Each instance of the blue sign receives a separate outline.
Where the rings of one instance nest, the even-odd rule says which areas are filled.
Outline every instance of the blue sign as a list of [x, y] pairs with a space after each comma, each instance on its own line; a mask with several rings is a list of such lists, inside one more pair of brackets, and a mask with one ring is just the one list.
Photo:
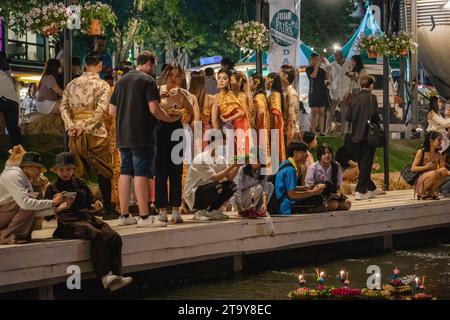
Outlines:
[[200, 58], [200, 65], [205, 65], [221, 63], [219, 62], [222, 60], [222, 56], [214, 56], [210, 57], [206, 57]]

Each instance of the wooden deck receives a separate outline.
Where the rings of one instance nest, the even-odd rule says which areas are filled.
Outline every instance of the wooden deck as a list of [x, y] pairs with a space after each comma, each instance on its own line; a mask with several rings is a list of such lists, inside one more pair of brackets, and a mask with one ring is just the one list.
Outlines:
[[[125, 273], [135, 272], [179, 264], [231, 256], [235, 257], [235, 270], [239, 271], [241, 267], [242, 255], [358, 239], [384, 237], [386, 248], [391, 245], [390, 237], [394, 234], [405, 233], [421, 230], [450, 226], [450, 198], [445, 198], [438, 201], [423, 201], [413, 200], [413, 191], [395, 191], [368, 201], [354, 202], [351, 210], [347, 212], [332, 212], [284, 217], [274, 217], [275, 231], [274, 236], [266, 236], [264, 219], [251, 220], [243, 219], [232, 213], [228, 221], [200, 223], [190, 220], [191, 216], [184, 216], [185, 223], [179, 225], [169, 224], [167, 228], [149, 229], [139, 229], [134, 226], [117, 227], [117, 220], [110, 223], [123, 237], [123, 261]], [[80, 240], [52, 240], [51, 236], [56, 222], [45, 223], [43, 229], [33, 233], [34, 243], [20, 245], [0, 246], [0, 293], [25, 289], [43, 287], [66, 281], [66, 270], [69, 265], [79, 265], [83, 273], [83, 279], [93, 276], [88, 242]]]

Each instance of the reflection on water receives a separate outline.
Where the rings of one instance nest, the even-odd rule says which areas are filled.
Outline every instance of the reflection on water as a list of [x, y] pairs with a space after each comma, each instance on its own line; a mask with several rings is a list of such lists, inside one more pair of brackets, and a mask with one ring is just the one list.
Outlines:
[[307, 286], [311, 287], [316, 286], [314, 268], [319, 267], [327, 273], [326, 285], [340, 286], [340, 282], [336, 277], [342, 269], [350, 273], [349, 279], [351, 287], [364, 288], [368, 277], [366, 270], [369, 265], [378, 265], [381, 270], [382, 285], [387, 283], [393, 269], [397, 266], [400, 270], [400, 275], [405, 282], [414, 281], [415, 276], [426, 276], [425, 283], [427, 293], [442, 299], [450, 299], [450, 245], [443, 244], [428, 248], [403, 251], [397, 251], [381, 255], [359, 259], [350, 258], [339, 260], [319, 266], [311, 265], [305, 265], [295, 268], [280, 270], [271, 270], [229, 279], [216, 280], [212, 282], [180, 286], [167, 289], [160, 289], [140, 292], [132, 297], [128, 296], [125, 298], [150, 299], [234, 299], [240, 300], [247, 299], [287, 299], [288, 292], [297, 288], [297, 282], [298, 274], [304, 269]]

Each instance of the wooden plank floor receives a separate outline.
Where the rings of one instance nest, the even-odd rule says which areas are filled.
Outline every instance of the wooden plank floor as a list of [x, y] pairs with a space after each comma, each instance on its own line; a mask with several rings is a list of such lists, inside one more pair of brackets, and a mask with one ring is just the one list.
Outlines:
[[[117, 220], [111, 221], [110, 225], [121, 234], [123, 241], [123, 263], [125, 272], [132, 272], [189, 262], [207, 260], [225, 256], [232, 256], [306, 246], [401, 233], [450, 225], [450, 197], [437, 201], [423, 201], [413, 200], [413, 191], [392, 191], [386, 195], [366, 201], [353, 201], [352, 210], [345, 212], [331, 212], [283, 217], [274, 217], [275, 236], [266, 236], [264, 219], [249, 220], [240, 218], [236, 213], [230, 213], [230, 219], [225, 221], [211, 222], [198, 222], [191, 220], [192, 216], [185, 215], [183, 224], [170, 224], [166, 228], [148, 229], [139, 229], [134, 226], [117, 227]], [[77, 264], [86, 275], [92, 275], [92, 266], [90, 260], [89, 242], [79, 240], [55, 240], [51, 238], [55, 225], [53, 221], [44, 224], [44, 228], [33, 233], [33, 243], [21, 245], [0, 246], [0, 292], [5, 292], [57, 283], [65, 280], [67, 266]]]

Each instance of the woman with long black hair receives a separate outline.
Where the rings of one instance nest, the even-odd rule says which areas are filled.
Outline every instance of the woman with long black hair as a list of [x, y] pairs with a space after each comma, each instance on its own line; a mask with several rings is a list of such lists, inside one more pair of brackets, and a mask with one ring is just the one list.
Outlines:
[[307, 186], [314, 186], [324, 184], [325, 188], [322, 194], [326, 200], [327, 206], [327, 210], [331, 211], [340, 210], [349, 210], [351, 206], [351, 202], [345, 196], [340, 193], [340, 187], [342, 183], [342, 168], [334, 159], [334, 155], [332, 150], [329, 146], [324, 144], [317, 149], [317, 161], [312, 164], [308, 169], [305, 181]]
[[359, 80], [362, 76], [367, 74], [367, 70], [366, 70], [362, 59], [360, 55], [355, 55], [351, 57], [352, 70], [351, 72], [347, 72], [346, 75], [350, 78], [351, 82], [350, 87], [350, 92], [356, 94], [360, 92], [361, 88], [359, 82]]
[[44, 69], [41, 80], [39, 81], [37, 89], [37, 94], [36, 103], [38, 112], [44, 114], [48, 114], [57, 109], [55, 108], [56, 102], [63, 96], [63, 91], [56, 82], [59, 77], [61, 65], [59, 61], [55, 59], [49, 59], [46, 63]]
[[428, 118], [427, 116], [428, 126], [426, 130], [428, 134], [432, 131], [441, 133], [443, 137], [442, 143], [442, 147], [440, 151], [442, 153], [446, 151], [450, 145], [449, 140], [447, 129], [450, 128], [450, 119], [446, 119], [440, 115], [439, 104], [439, 97], [435, 96], [430, 97], [430, 101], [428, 111]]
[[271, 119], [271, 129], [275, 129], [278, 130], [279, 137], [278, 148], [280, 163], [284, 162], [286, 159], [285, 141], [284, 128], [284, 122], [283, 118], [284, 108], [283, 93], [282, 84], [280, 76], [276, 74], [271, 82], [270, 89], [270, 94], [268, 98], [268, 102]]

